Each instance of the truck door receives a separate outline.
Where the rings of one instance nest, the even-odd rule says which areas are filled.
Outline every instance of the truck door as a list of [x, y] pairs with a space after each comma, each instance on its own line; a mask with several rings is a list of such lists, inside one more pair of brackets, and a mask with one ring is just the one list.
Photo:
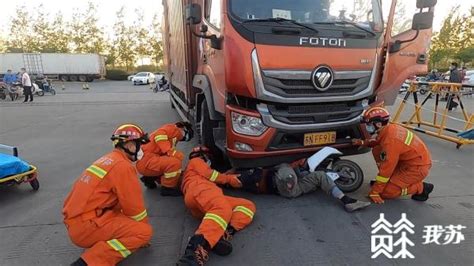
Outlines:
[[[209, 79], [210, 84], [212, 88], [213, 99], [216, 110], [222, 114], [226, 111], [223, 109], [224, 105], [226, 92], [224, 62], [224, 56], [222, 50], [211, 47], [211, 40], [207, 39], [201, 38], [199, 47], [202, 51], [203, 68], [202, 71]], [[216, 35], [219, 39], [221, 36], [221, 30], [223, 22], [222, 14], [223, 9], [222, 0], [204, 0], [204, 17], [203, 24], [207, 26], [208, 30], [205, 35]]]
[[432, 13], [437, 0], [393, 0], [391, 6], [386, 25], [385, 42], [386, 52], [385, 63], [382, 81], [377, 91], [377, 97], [378, 101], [383, 100], [385, 105], [392, 105], [395, 101], [399, 89], [404, 80], [410, 76], [418, 74], [424, 74], [428, 72], [427, 60], [427, 56], [426, 52], [429, 47], [432, 33]]

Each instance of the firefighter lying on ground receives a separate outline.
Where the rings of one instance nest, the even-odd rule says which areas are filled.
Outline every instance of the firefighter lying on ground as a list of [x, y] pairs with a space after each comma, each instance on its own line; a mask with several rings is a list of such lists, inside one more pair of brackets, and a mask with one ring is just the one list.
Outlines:
[[184, 154], [176, 149], [177, 142], [182, 141], [190, 141], [193, 137], [194, 133], [191, 124], [187, 122], [178, 122], [175, 124], [168, 124], [164, 125], [155, 131], [150, 135], [150, 143], [143, 146], [143, 150], [144, 154], [143, 158], [138, 161], [136, 165], [138, 172], [144, 176], [140, 179], [148, 189], [153, 189], [157, 187], [156, 181], [161, 185], [161, 195], [166, 196], [180, 196], [179, 184], [182, 170], [182, 162], [184, 158]]
[[321, 188], [324, 192], [341, 201], [346, 211], [351, 212], [370, 206], [370, 202], [359, 201], [346, 195], [339, 189], [331, 178], [327, 175], [325, 171], [318, 170], [313, 172], [309, 172], [309, 167], [306, 160], [300, 160], [290, 164], [283, 163], [277, 166], [273, 169], [266, 170], [258, 169], [251, 169], [240, 172], [239, 178], [243, 185], [243, 189], [256, 193], [272, 193], [280, 195], [287, 198], [295, 198], [307, 193], [311, 193]]
[[76, 266], [91, 265], [115, 265], [141, 247], [147, 246], [152, 236], [152, 227], [149, 225], [141, 188], [136, 171], [132, 162], [142, 155], [140, 146], [148, 141], [148, 137], [140, 127], [132, 124], [126, 124], [117, 128], [112, 137], [116, 149], [97, 160], [83, 172], [74, 184], [72, 190], [64, 202], [63, 212], [64, 220], [70, 238], [75, 245], [86, 249], [79, 259], [72, 264]]
[[411, 131], [401, 126], [389, 123], [390, 115], [388, 111], [381, 107], [372, 107], [365, 112], [363, 116], [363, 121], [366, 125], [367, 130], [374, 138], [368, 141], [357, 140], [353, 140], [353, 144], [372, 147], [372, 152], [378, 167], [378, 174], [375, 181], [371, 181], [372, 188], [368, 196], [375, 203], [381, 204], [386, 199], [396, 198], [401, 196], [410, 195], [413, 200], [421, 201], [425, 201], [429, 198], [429, 194], [433, 191], [434, 185], [429, 183], [423, 182], [428, 175], [432, 164], [430, 153], [423, 141]]
[[211, 250], [215, 253], [222, 256], [229, 255], [232, 251], [232, 246], [230, 240], [236, 232], [242, 230], [252, 222], [256, 209], [254, 203], [246, 199], [226, 196], [218, 185], [229, 185], [235, 188], [242, 187], [237, 175], [231, 174], [222, 174], [210, 167], [209, 150], [205, 147], [200, 146], [193, 149], [189, 156], [190, 161], [184, 173], [182, 188], [185, 204], [193, 216], [203, 220], [195, 233], [190, 239], [183, 256], [182, 256], [177, 265], [203, 265], [208, 259], [208, 252]]

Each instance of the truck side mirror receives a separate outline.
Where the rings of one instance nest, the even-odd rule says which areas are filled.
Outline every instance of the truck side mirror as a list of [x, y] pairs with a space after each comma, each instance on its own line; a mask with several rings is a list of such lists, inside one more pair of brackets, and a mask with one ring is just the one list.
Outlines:
[[431, 12], [416, 13], [413, 18], [412, 27], [413, 30], [421, 30], [428, 29], [432, 27], [434, 15], [433, 11], [429, 11]]
[[417, 0], [416, 4], [417, 8], [421, 8], [419, 9], [425, 8], [429, 8], [433, 7], [437, 4], [437, 0]]
[[202, 13], [201, 6], [198, 4], [189, 4], [188, 6], [187, 4], [185, 11], [186, 19], [188, 24], [195, 25], [201, 23], [202, 19]]

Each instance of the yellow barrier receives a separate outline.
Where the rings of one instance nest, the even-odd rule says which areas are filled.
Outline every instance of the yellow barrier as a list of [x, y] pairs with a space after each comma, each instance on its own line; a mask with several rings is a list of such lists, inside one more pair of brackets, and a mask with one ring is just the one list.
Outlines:
[[[458, 150], [462, 145], [469, 144], [474, 144], [474, 140], [466, 139], [456, 135], [454, 136], [446, 134], [448, 132], [457, 134], [472, 128], [474, 124], [474, 114], [470, 114], [466, 111], [462, 102], [461, 91], [460, 92], [462, 85], [457, 83], [429, 82], [424, 83], [412, 82], [404, 98], [398, 108], [393, 119], [392, 123], [398, 124], [406, 128], [432, 136], [456, 143]], [[455, 97], [457, 99], [463, 115], [463, 119], [456, 119], [464, 123], [464, 128], [460, 130], [447, 127], [446, 124], [449, 118], [454, 119], [448, 115], [450, 104]], [[435, 95], [435, 102], [432, 121], [427, 121], [423, 120], [422, 115], [423, 106]], [[401, 115], [404, 110], [410, 95], [413, 95], [415, 109], [407, 121], [399, 121]], [[418, 97], [418, 84], [429, 86], [428, 95], [420, 104]], [[438, 112], [440, 96], [447, 97], [446, 107]], [[420, 127], [422, 126], [427, 126], [435, 129], [434, 131], [426, 130]]]

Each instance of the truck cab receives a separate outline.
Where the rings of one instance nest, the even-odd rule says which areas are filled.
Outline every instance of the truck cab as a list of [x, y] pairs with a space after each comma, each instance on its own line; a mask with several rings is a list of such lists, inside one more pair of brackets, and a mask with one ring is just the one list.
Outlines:
[[417, 12], [413, 17], [412, 26], [396, 36], [391, 36], [397, 5], [397, 0], [389, 2], [389, 10], [385, 20], [381, 0], [317, 0], [185, 0], [181, 1], [164, 0], [165, 13], [164, 22], [164, 47], [171, 102], [183, 118], [194, 122], [199, 133], [201, 143], [222, 154], [236, 167], [267, 166], [302, 158], [326, 146], [336, 147], [348, 155], [369, 151], [352, 146], [351, 139], [368, 137], [359, 117], [367, 106], [375, 104], [393, 104], [401, 84], [408, 76], [427, 72], [426, 52], [431, 36], [434, 1], [424, 0], [410, 1]]

